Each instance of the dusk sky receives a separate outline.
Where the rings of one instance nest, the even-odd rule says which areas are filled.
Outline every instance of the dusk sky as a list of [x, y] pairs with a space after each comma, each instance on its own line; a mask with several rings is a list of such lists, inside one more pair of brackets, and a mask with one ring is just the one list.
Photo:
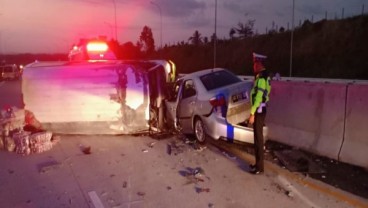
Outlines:
[[[8, 0], [0, 0], [0, 53], [53, 53], [58, 52], [67, 53], [73, 43], [77, 43], [80, 38], [90, 38], [105, 34], [109, 39], [115, 37], [114, 1], [116, 5], [117, 28], [118, 42], [123, 43], [130, 41], [136, 43], [144, 26], [152, 28], [156, 46], [160, 46], [160, 8], [162, 12], [162, 44], [175, 44], [181, 41], [187, 41], [196, 30], [204, 37], [210, 37], [215, 31], [215, 0], [155, 0], [153, 5], [150, 0]], [[249, 19], [255, 19], [255, 30], [259, 33], [264, 33], [268, 30], [282, 27], [286, 28], [291, 27], [292, 15], [292, 0], [217, 0], [217, 37], [222, 38], [229, 38], [229, 30], [240, 22], [245, 22]], [[316, 22], [324, 18], [327, 11], [327, 18], [332, 19], [357, 15], [368, 12], [368, 0], [295, 0], [295, 26], [306, 19]]]

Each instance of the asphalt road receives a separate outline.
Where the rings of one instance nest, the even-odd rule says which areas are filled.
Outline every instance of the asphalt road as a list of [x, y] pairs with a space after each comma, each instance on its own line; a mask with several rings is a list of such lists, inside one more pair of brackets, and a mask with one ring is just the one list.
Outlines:
[[[61, 140], [52, 149], [46, 152], [24, 156], [12, 152], [0, 151], [0, 207], [156, 207], [242, 207], [246, 208], [263, 207], [368, 207], [368, 200], [334, 186], [329, 185], [299, 172], [293, 172], [281, 167], [273, 161], [265, 161], [266, 170], [264, 174], [255, 176], [249, 173], [249, 164], [253, 162], [253, 156], [247, 149], [240, 146], [220, 141], [209, 141], [206, 145], [201, 146], [182, 135], [143, 135], [137, 136], [57, 135]], [[0, 106], [7, 105], [21, 106], [20, 81], [0, 83]]]
[[[151, 137], [147, 135], [135, 136], [85, 136], [59, 135], [60, 141], [51, 150], [38, 154], [24, 156], [0, 150], [0, 207], [132, 207], [176, 207], [180, 208], [193, 207], [224, 207], [245, 208], [260, 207], [265, 208], [284, 207], [289, 208], [300, 207], [305, 208], [316, 207], [363, 207], [368, 205], [366, 200], [301, 175], [291, 173], [271, 163], [266, 162], [266, 172], [262, 175], [253, 175], [249, 173], [247, 158], [251, 160], [252, 156], [242, 151], [235, 157], [211, 144], [204, 146], [199, 146], [180, 136], [162, 136]], [[168, 144], [171, 148], [168, 152]], [[90, 151], [84, 151], [87, 147]]]

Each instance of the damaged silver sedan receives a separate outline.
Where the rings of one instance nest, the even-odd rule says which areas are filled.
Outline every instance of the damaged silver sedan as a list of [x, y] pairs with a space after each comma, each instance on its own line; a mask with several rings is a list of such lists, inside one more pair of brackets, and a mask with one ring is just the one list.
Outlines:
[[166, 122], [173, 127], [185, 134], [194, 134], [197, 140], [203, 143], [207, 137], [215, 139], [225, 139], [232, 142], [237, 141], [249, 143], [253, 143], [253, 129], [247, 126], [246, 121], [250, 112], [250, 93], [252, 85], [252, 81], [244, 81], [228, 70], [220, 68], [203, 70], [188, 74], [178, 79], [174, 86], [169, 99], [165, 101], [166, 113]]

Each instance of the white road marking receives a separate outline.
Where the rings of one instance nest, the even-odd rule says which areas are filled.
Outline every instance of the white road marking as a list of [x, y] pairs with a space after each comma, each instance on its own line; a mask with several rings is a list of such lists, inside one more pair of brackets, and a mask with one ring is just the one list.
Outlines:
[[296, 195], [303, 201], [310, 206], [314, 208], [319, 208], [321, 207], [315, 204], [300, 192], [289, 182], [286, 178], [279, 175], [277, 177], [283, 185], [286, 190], [290, 191]]
[[90, 191], [92, 192], [88, 192], [89, 197], [90, 197], [95, 208], [104, 208], [104, 207], [99, 197], [98, 197], [96, 192], [94, 191]]

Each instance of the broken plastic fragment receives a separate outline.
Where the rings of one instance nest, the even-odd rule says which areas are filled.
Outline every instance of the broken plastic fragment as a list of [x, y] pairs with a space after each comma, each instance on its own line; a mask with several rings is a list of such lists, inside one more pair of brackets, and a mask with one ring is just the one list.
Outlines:
[[226, 152], [222, 152], [225, 156], [233, 160], [237, 159], [236, 158], [236, 156], [232, 155], [230, 155], [230, 154]]
[[208, 192], [206, 193], [210, 192], [210, 189], [208, 188], [204, 188], [196, 187], [196, 192], [199, 193], [204, 192]]
[[145, 196], [145, 193], [143, 192], [137, 192], [137, 195], [141, 196]]
[[193, 175], [204, 174], [204, 170], [202, 168], [198, 167], [193, 170]]
[[167, 144], [167, 154], [171, 155], [172, 149], [171, 150], [171, 145], [169, 144]]
[[154, 148], [153, 147], [155, 143], [156, 142], [152, 142], [148, 144], [149, 149], [150, 148]]
[[286, 195], [289, 197], [293, 197], [295, 195], [290, 191], [286, 191]]
[[82, 150], [84, 154], [91, 154], [91, 147], [89, 146], [87, 147]]

